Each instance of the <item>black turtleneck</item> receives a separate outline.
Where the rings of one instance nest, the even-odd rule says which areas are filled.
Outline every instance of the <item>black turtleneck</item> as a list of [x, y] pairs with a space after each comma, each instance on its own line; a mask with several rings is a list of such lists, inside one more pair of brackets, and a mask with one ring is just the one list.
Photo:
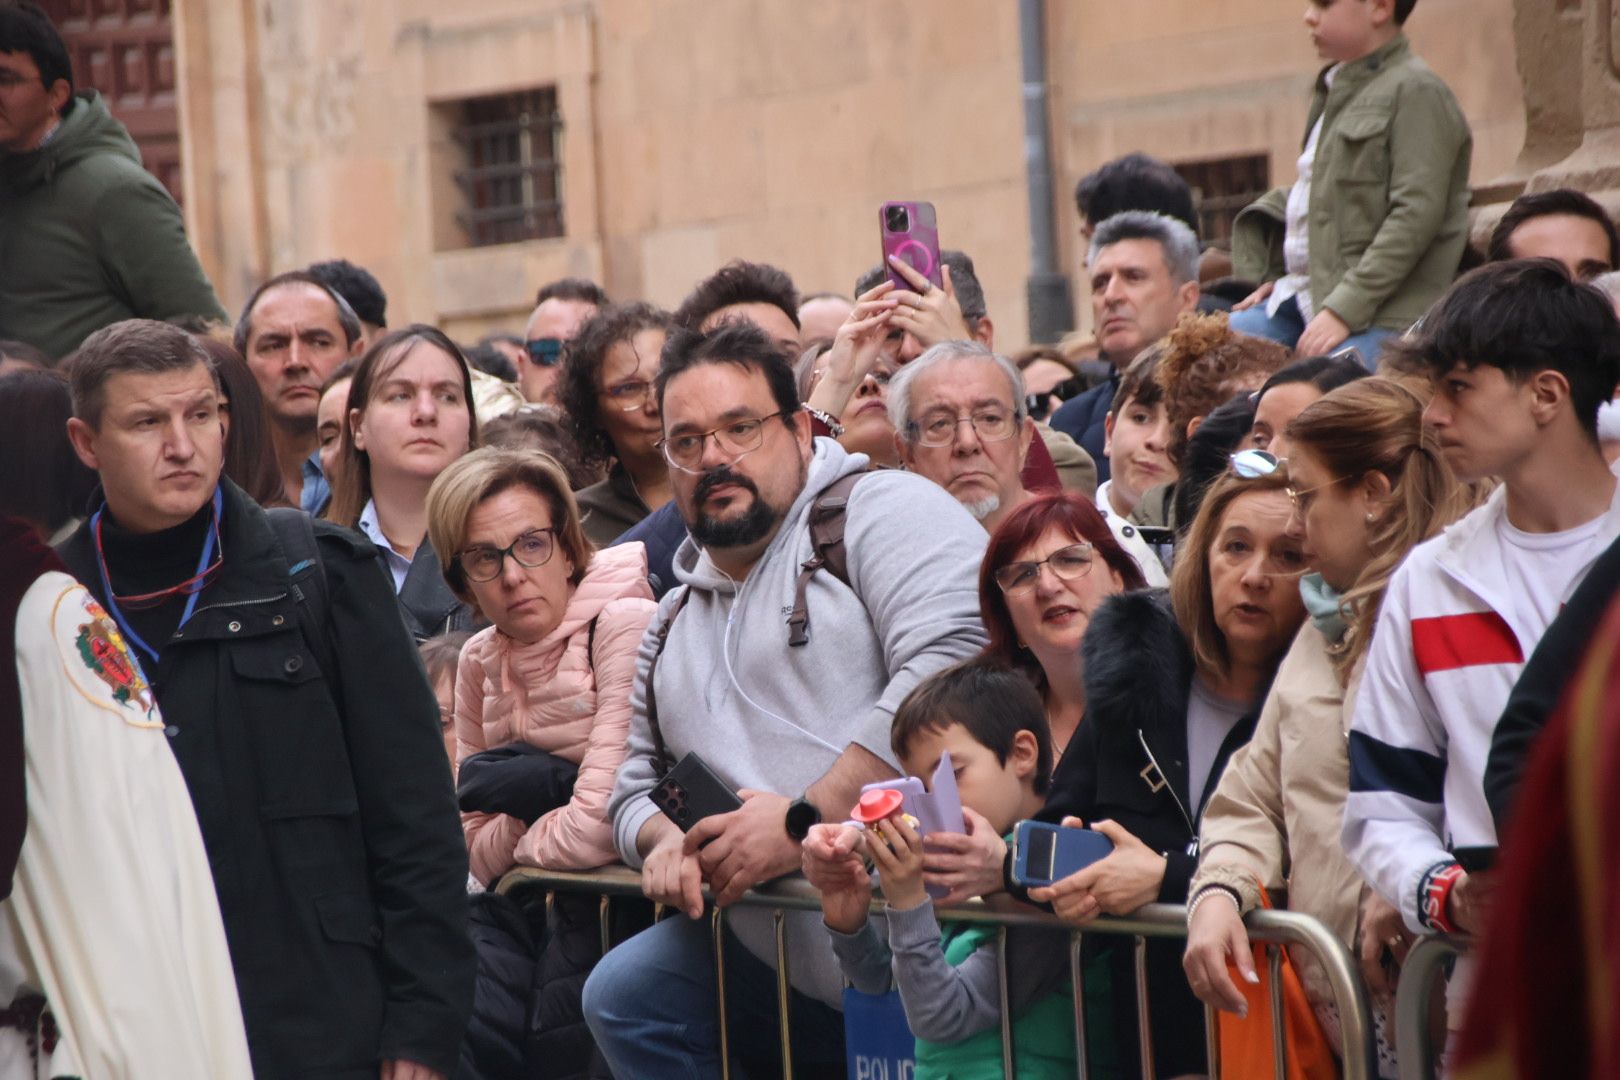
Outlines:
[[[153, 533], [133, 533], [118, 525], [109, 509], [101, 516], [101, 543], [112, 591], [116, 596], [140, 595], [159, 591], [191, 578], [196, 572], [204, 543], [212, 527], [212, 504], [205, 504], [194, 516], [179, 525]], [[188, 597], [179, 593], [152, 607], [138, 610], [119, 604], [126, 625], [160, 653], [177, 628]], [[150, 658], [132, 644], [150, 678], [157, 677]]]

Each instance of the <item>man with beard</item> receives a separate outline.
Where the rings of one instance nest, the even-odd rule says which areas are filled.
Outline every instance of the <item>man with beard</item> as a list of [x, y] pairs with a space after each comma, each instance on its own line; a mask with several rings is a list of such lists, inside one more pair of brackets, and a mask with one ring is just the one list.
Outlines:
[[321, 386], [343, 360], [360, 354], [365, 342], [362, 325], [353, 308], [336, 290], [306, 271], [279, 274], [262, 284], [248, 300], [235, 327], [234, 344], [247, 362], [260, 387], [270, 419], [272, 440], [288, 503], [315, 513], [326, 502], [331, 490], [320, 466], [317, 418]]
[[[895, 707], [924, 676], [976, 653], [984, 645], [975, 581], [986, 536], [960, 505], [935, 484], [896, 470], [866, 474], [846, 492], [843, 576], [823, 568], [807, 574], [800, 605], [800, 569], [813, 554], [809, 511], [822, 492], [864, 466], [830, 439], [814, 440], [788, 364], [777, 345], [752, 323], [736, 322], [707, 333], [679, 330], [665, 349], [656, 384], [675, 501], [691, 535], [676, 554], [674, 574], [685, 587], [667, 596], [639, 657], [629, 744], [610, 806], [618, 849], [627, 863], [641, 869], [645, 894], [682, 912], [613, 949], [594, 971], [584, 991], [587, 1021], [616, 1076], [720, 1076], [713, 947], [700, 888], [707, 884], [725, 908], [750, 888], [798, 869], [800, 841], [813, 823], [845, 819], [864, 783], [896, 775], [888, 735]], [[726, 982], [730, 1047], [743, 1062], [778, 1063], [772, 914], [743, 908], [727, 918]], [[839, 968], [816, 913], [790, 913], [786, 927], [792, 987], [792, 1046], [811, 1070], [844, 1061]], [[743, 799], [742, 809], [702, 819], [684, 834], [648, 798], [668, 764], [694, 752]], [[806, 640], [790, 645], [794, 608], [807, 613]]]

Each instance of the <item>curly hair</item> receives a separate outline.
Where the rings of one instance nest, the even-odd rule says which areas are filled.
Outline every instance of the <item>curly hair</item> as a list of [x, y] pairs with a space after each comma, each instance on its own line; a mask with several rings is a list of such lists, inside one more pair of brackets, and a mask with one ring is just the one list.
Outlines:
[[[618, 456], [600, 418], [602, 386], [598, 383], [602, 367], [610, 350], [619, 343], [629, 341], [644, 330], [672, 331], [675, 324], [670, 313], [644, 302], [603, 308], [585, 323], [566, 349], [557, 386], [557, 397], [570, 426], [574, 447], [585, 467], [604, 466]], [[658, 357], [652, 357], [653, 365], [645, 376], [650, 383], [658, 365]]]
[[1158, 378], [1163, 387], [1170, 430], [1168, 453], [1175, 464], [1180, 468], [1189, 437], [1188, 428], [1192, 420], [1206, 416], [1241, 390], [1257, 389], [1269, 376], [1290, 362], [1293, 351], [1278, 343], [1232, 331], [1225, 313], [1206, 314], [1185, 313], [1165, 340], [1168, 346], [1158, 365]]

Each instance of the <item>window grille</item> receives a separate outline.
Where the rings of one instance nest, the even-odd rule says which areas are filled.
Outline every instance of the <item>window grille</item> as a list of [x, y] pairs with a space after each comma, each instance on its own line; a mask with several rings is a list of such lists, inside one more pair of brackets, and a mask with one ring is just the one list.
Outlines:
[[466, 167], [453, 174], [464, 204], [455, 217], [473, 247], [563, 236], [564, 228], [561, 186], [560, 140], [562, 125], [554, 87], [511, 94], [462, 101], [452, 137], [464, 152]]
[[1201, 162], [1179, 164], [1174, 167], [1192, 189], [1199, 216], [1201, 241], [1215, 244], [1229, 249], [1233, 225], [1238, 212], [1270, 190], [1269, 159], [1264, 155], [1247, 155]]

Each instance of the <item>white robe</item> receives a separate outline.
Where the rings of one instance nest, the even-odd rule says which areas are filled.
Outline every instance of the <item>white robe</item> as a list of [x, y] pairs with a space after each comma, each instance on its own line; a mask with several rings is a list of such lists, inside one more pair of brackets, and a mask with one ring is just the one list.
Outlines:
[[53, 1051], [35, 1063], [21, 1031], [0, 1029], [0, 1079], [75, 1076], [96, 1080], [251, 1080], [252, 1074], [233, 974], [207, 857], [184, 779], [172, 755], [152, 692], [112, 620], [88, 593], [66, 574], [51, 572], [40, 577], [26, 593], [16, 617], [16, 653], [24, 721], [28, 827], [10, 899], [0, 904], [0, 1009], [29, 992], [44, 994], [60, 1037]]

